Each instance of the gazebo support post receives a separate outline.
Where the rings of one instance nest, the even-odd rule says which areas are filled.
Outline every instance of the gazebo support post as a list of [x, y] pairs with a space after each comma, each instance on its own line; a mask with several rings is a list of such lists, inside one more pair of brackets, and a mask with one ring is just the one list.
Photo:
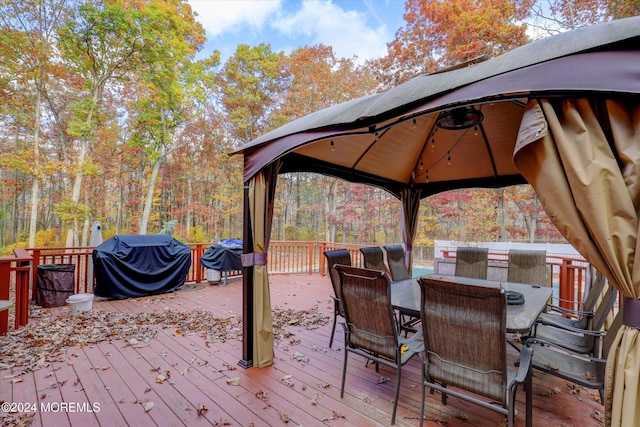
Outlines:
[[[253, 366], [253, 350], [254, 344], [253, 340], [254, 332], [253, 294], [254, 290], [253, 275], [254, 265], [246, 266], [243, 264], [242, 274], [243, 282], [243, 327], [242, 325], [243, 336], [242, 359], [237, 363], [244, 368], [249, 368]], [[250, 222], [249, 199], [249, 186], [247, 182], [244, 187], [243, 224], [243, 254], [253, 253], [253, 245], [252, 232]]]

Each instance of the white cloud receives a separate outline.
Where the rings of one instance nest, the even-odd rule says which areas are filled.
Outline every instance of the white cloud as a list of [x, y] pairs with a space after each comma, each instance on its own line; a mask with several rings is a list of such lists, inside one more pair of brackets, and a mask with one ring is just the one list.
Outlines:
[[302, 8], [291, 14], [283, 14], [268, 25], [291, 38], [302, 36], [310, 41], [306, 44], [312, 45], [321, 43], [332, 47], [339, 57], [351, 57], [355, 55], [362, 61], [372, 58], [383, 56], [386, 52], [386, 42], [391, 40], [392, 38], [386, 25], [380, 25], [375, 28], [367, 27], [367, 15], [363, 12], [344, 10], [332, 2], [323, 2], [311, 0], [305, 0], [302, 4]]
[[360, 64], [368, 59], [380, 57], [386, 54], [386, 43], [394, 38], [388, 27], [375, 12], [374, 3], [364, 0], [362, 11], [347, 10], [332, 1], [304, 0], [300, 2], [276, 0], [189, 0], [190, 5], [198, 14], [197, 19], [203, 26], [207, 33], [208, 42], [228, 55], [239, 43], [252, 44], [256, 41], [270, 43], [273, 49], [288, 52], [299, 47], [320, 44], [331, 46], [338, 57], [350, 58], [357, 55]]
[[282, 0], [257, 1], [247, 0], [190, 0], [189, 3], [194, 11], [198, 13], [197, 19], [203, 26], [207, 33], [208, 37], [214, 38], [228, 32], [237, 33], [245, 31], [247, 26], [255, 31], [261, 30], [268, 19], [282, 7]]

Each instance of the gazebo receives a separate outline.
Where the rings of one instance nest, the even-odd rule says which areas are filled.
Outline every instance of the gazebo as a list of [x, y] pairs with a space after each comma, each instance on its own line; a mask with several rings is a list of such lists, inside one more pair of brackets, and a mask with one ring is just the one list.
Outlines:
[[277, 174], [292, 172], [314, 172], [383, 188], [402, 201], [402, 239], [410, 262], [420, 199], [452, 188], [497, 187], [530, 182], [549, 216], [566, 239], [624, 295], [624, 324], [609, 355], [606, 409], [608, 425], [640, 425], [640, 367], [637, 362], [640, 355], [640, 268], [638, 244], [640, 197], [640, 16], [591, 26], [542, 39], [484, 62], [448, 71], [419, 76], [385, 92], [330, 107], [284, 125], [248, 143], [235, 153], [244, 155], [244, 225], [243, 274], [244, 338], [242, 366], [268, 367], [273, 361], [273, 343], [267, 269], [267, 255]]

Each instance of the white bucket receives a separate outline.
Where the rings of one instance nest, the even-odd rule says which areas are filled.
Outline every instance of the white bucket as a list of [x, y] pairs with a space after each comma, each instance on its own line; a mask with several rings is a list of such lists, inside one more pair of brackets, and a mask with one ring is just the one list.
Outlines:
[[92, 309], [92, 305], [94, 297], [94, 294], [90, 293], [81, 293], [72, 295], [66, 300], [70, 307], [70, 314], [75, 315], [81, 312], [85, 311], [89, 311]]
[[221, 278], [221, 271], [219, 270], [211, 269], [207, 269], [206, 272], [206, 278], [209, 283], [212, 284], [220, 282]]

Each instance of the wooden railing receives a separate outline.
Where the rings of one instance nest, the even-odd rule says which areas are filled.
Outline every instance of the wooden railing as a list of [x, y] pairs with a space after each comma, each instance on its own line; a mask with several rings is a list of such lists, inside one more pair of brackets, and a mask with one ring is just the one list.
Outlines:
[[[0, 257], [0, 299], [7, 300], [13, 300], [15, 308], [13, 313], [14, 321], [14, 329], [28, 324], [29, 293], [29, 283], [32, 257], [25, 249], [15, 249], [13, 257]], [[0, 312], [0, 335], [4, 335], [8, 329], [9, 310], [4, 310]], [[11, 298], [11, 284], [13, 284], [14, 293], [13, 298]]]
[[[94, 278], [92, 257], [93, 247], [48, 247], [44, 248], [16, 249], [13, 257], [0, 257], [0, 299], [10, 299], [10, 289], [14, 289], [14, 324], [16, 328], [27, 324], [29, 299], [36, 299], [38, 266], [45, 264], [71, 264], [75, 266], [75, 293], [93, 292]], [[354, 244], [308, 241], [271, 241], [268, 253], [268, 268], [270, 273], [285, 274], [319, 274], [325, 276], [328, 272], [323, 252], [327, 250], [345, 248], [350, 252], [353, 265], [363, 266], [362, 256], [359, 249], [373, 244]], [[552, 267], [553, 277], [558, 280], [560, 298], [570, 301], [581, 301], [586, 281], [586, 273], [588, 265], [583, 259], [561, 255], [548, 254], [547, 263]], [[192, 263], [186, 278], [186, 282], [197, 283], [205, 281], [206, 277], [205, 269], [199, 260], [212, 243], [189, 244], [192, 255]], [[8, 329], [7, 311], [0, 312], [0, 334]], [[507, 252], [490, 252], [490, 260], [506, 262]], [[443, 251], [444, 257], [455, 257], [455, 251]], [[227, 276], [238, 276], [242, 271], [232, 271]]]

